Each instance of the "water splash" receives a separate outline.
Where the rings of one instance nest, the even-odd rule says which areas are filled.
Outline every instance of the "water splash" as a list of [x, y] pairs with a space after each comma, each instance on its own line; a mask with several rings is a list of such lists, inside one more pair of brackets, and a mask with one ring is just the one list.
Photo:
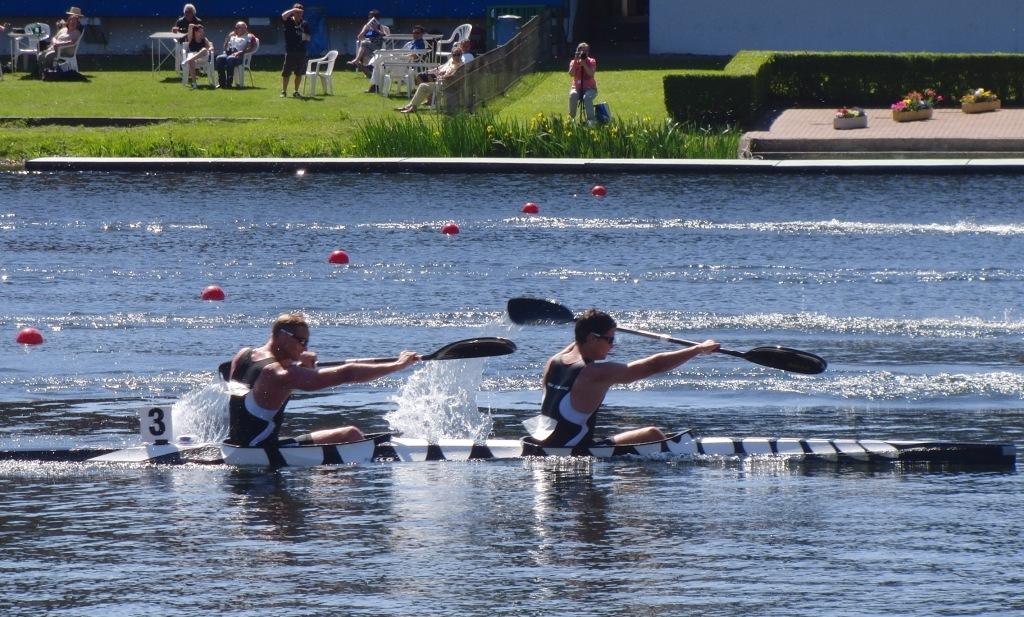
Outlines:
[[426, 363], [409, 378], [392, 399], [397, 405], [397, 409], [383, 416], [393, 431], [400, 431], [404, 436], [427, 439], [431, 444], [440, 439], [470, 438], [480, 442], [492, 432], [493, 420], [489, 413], [481, 412], [476, 402], [476, 394], [480, 389], [483, 378], [484, 359], [466, 361]]
[[178, 399], [172, 406], [172, 424], [175, 438], [185, 435], [191, 436], [194, 441], [201, 443], [213, 443], [223, 441], [228, 435], [229, 422], [228, 407], [229, 400], [232, 393], [245, 393], [234, 390], [241, 386], [236, 383], [228, 384], [217, 379], [200, 388], [192, 390]]

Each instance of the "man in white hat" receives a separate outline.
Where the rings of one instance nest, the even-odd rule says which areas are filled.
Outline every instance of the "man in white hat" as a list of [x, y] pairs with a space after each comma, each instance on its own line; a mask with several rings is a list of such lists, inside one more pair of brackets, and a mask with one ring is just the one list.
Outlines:
[[80, 8], [72, 6], [66, 11], [67, 21], [61, 20], [57, 23], [59, 30], [51, 39], [50, 47], [43, 52], [40, 67], [40, 71], [53, 67], [58, 57], [70, 57], [74, 55], [74, 50], [82, 34], [80, 20], [83, 16]]

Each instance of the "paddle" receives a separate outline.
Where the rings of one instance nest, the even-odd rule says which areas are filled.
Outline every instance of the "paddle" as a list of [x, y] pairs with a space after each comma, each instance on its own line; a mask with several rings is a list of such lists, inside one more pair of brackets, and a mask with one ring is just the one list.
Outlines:
[[[717, 352], [744, 359], [760, 365], [792, 372], [807, 374], [819, 374], [826, 369], [827, 363], [824, 359], [812, 353], [779, 346], [761, 346], [745, 352], [741, 352], [720, 348]], [[522, 325], [575, 323], [576, 318], [570, 309], [556, 302], [540, 299], [519, 297], [510, 299], [507, 304], [507, 310], [512, 322]], [[681, 345], [691, 346], [697, 343], [658, 333], [621, 327], [617, 327], [617, 331]]]
[[[421, 356], [422, 361], [466, 359], [485, 357], [492, 357], [511, 354], [516, 350], [516, 345], [509, 339], [498, 337], [478, 337], [450, 343], [429, 354]], [[386, 357], [384, 358], [372, 358], [350, 359], [338, 361], [318, 362], [316, 367], [327, 367], [353, 363], [383, 363], [396, 361], [398, 357]], [[232, 362], [227, 361], [219, 365], [218, 370], [223, 380], [228, 381]]]

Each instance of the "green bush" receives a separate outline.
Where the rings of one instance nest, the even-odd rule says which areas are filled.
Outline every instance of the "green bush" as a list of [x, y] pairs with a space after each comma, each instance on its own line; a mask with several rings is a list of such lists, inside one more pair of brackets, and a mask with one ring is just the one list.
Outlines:
[[1006, 105], [1024, 104], [1024, 54], [863, 53], [843, 52], [782, 52], [742, 51], [721, 71], [690, 71], [664, 77], [666, 109], [678, 121], [707, 122], [746, 122], [768, 109], [798, 106], [888, 106], [906, 92], [934, 88], [949, 101], [955, 101], [968, 90], [983, 87], [996, 93]]

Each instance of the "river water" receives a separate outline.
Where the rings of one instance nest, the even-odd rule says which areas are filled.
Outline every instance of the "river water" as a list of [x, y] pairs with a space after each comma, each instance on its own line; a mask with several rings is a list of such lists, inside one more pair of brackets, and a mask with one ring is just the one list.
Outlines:
[[[775, 344], [813, 351], [831, 363], [822, 376], [789, 375], [722, 355], [698, 358], [673, 372], [610, 392], [602, 418], [602, 433], [650, 424], [708, 435], [947, 439], [1023, 443], [1024, 228], [1020, 176], [694, 175], [690, 176], [160, 175], [6, 173], [0, 177], [0, 447], [132, 444], [136, 439], [138, 408], [171, 402], [214, 381], [214, 368], [242, 345], [262, 344], [271, 319], [284, 310], [302, 310], [313, 323], [311, 345], [324, 360], [433, 351], [447, 342], [478, 335], [510, 336], [519, 346], [516, 354], [474, 363], [429, 362], [377, 382], [297, 397], [289, 407], [286, 435], [350, 422], [376, 432], [401, 417], [408, 435], [422, 416], [424, 431], [451, 436], [483, 426], [495, 436], [516, 438], [537, 407], [541, 364], [572, 337], [568, 326], [513, 327], [502, 312], [510, 296], [554, 298], [572, 308], [605, 307], [624, 325], [694, 339], [714, 338], [733, 350]], [[1024, 612], [1024, 482], [1017, 471], [809, 466], [737, 460], [555, 461], [393, 464], [279, 470], [5, 463], [0, 469], [0, 610], [5, 615], [275, 614], [280, 615], [651, 615], [674, 614], [997, 615]], [[658, 342], [620, 335], [612, 358], [625, 361], [670, 348]], [[30, 348], [13, 343], [18, 329], [41, 329], [46, 343]], [[224, 287], [225, 302], [202, 302], [198, 294], [210, 283]], [[347, 267], [326, 262], [336, 248], [350, 253]], [[471, 410], [443, 409], [468, 391]], [[519, 214], [527, 200], [540, 205], [539, 217]], [[462, 228], [454, 237], [438, 232], [450, 220]], [[589, 194], [598, 181], [609, 187], [603, 200]]]

